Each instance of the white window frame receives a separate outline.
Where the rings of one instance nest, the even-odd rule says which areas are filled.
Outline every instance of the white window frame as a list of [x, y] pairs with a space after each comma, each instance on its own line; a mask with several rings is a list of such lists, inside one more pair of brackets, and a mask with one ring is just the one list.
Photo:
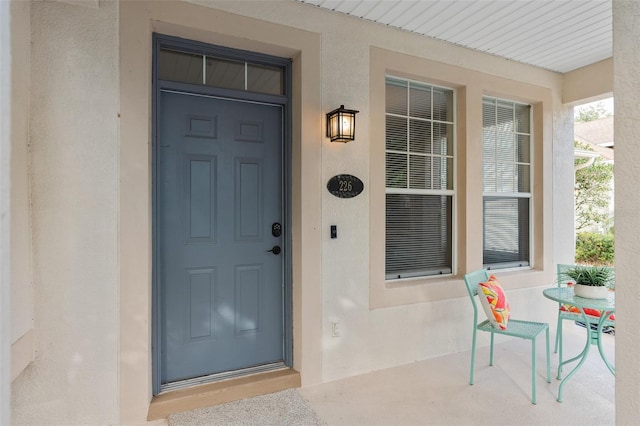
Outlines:
[[[515, 123], [515, 108], [517, 105], [529, 107], [529, 133], [519, 132], [516, 127], [513, 132], [515, 136], [524, 135], [529, 137], [529, 162], [527, 163], [517, 161], [517, 154], [513, 163], [516, 168], [520, 165], [527, 165], [529, 168], [529, 192], [497, 191], [485, 191], [484, 178], [485, 180], [484, 165], [484, 153], [483, 151], [483, 174], [482, 172], [483, 186], [482, 202], [483, 206], [482, 223], [482, 252], [483, 266], [488, 269], [514, 269], [523, 268], [528, 269], [533, 267], [534, 245], [534, 230], [533, 226], [534, 204], [533, 189], [534, 179], [534, 138], [533, 105], [508, 99], [491, 96], [482, 96], [482, 104], [483, 123], [484, 121], [484, 104], [486, 100], [490, 100], [494, 101], [497, 109], [499, 102], [512, 104], [514, 121]], [[529, 200], [528, 211], [528, 259], [525, 261], [520, 261], [497, 263], [484, 263], [485, 231], [485, 223], [484, 204], [485, 198], [499, 198], [512, 199], [516, 198], [521, 199], [525, 198]], [[484, 136], [482, 142], [484, 151]], [[517, 145], [513, 151], [517, 152]], [[497, 158], [493, 164], [498, 163]], [[514, 179], [517, 179], [517, 173]]]
[[[457, 94], [454, 88], [429, 83], [422, 81], [386, 74], [385, 79], [385, 88], [389, 80], [394, 80], [420, 86], [446, 90], [452, 92], [452, 121], [420, 119], [432, 123], [440, 123], [451, 125], [452, 131], [452, 154], [446, 155], [423, 154], [424, 156], [431, 157], [452, 158], [452, 168], [446, 172], [450, 175], [453, 189], [442, 190], [409, 188], [410, 184], [410, 173], [411, 167], [409, 159], [407, 163], [407, 188], [399, 188], [387, 187], [385, 178], [385, 196], [389, 194], [405, 194], [451, 196], [451, 227], [450, 231], [451, 245], [451, 263], [449, 271], [429, 274], [425, 271], [400, 274], [387, 272], [385, 263], [385, 281], [392, 281], [449, 276], [453, 275], [456, 269], [456, 226], [457, 222], [456, 207], [457, 199], [456, 195], [457, 179]], [[387, 153], [403, 154], [409, 156], [410, 152], [408, 146], [406, 151], [386, 150], [386, 131], [385, 133], [385, 158]], [[388, 116], [410, 119], [417, 118], [387, 112], [385, 107], [385, 121]], [[433, 172], [431, 178], [433, 188]], [[385, 160], [385, 175], [387, 169]], [[433, 103], [433, 92], [432, 94], [432, 105]], [[409, 132], [406, 137], [409, 138]]]

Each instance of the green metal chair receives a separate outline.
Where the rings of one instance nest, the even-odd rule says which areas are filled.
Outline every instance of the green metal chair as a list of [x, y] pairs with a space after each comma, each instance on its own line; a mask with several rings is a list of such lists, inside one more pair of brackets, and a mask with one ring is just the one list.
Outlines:
[[487, 270], [483, 269], [464, 275], [464, 281], [472, 303], [474, 313], [473, 320], [473, 330], [470, 375], [470, 385], [474, 384], [475, 357], [476, 351], [476, 335], [478, 330], [491, 333], [490, 354], [490, 360], [489, 365], [493, 366], [494, 342], [494, 334], [501, 334], [531, 340], [532, 344], [532, 403], [536, 405], [536, 339], [544, 330], [546, 339], [546, 369], [547, 383], [551, 383], [550, 368], [549, 327], [547, 323], [532, 322], [513, 319], [509, 319], [506, 330], [502, 330], [494, 327], [488, 319], [478, 323], [478, 308], [475, 296], [478, 294], [478, 283], [485, 282], [490, 278]]
[[[566, 320], [584, 322], [584, 318], [580, 312], [572, 312], [560, 309], [562, 304], [559, 304], [556, 335], [554, 353], [558, 353], [559, 365], [557, 378], [561, 379], [563, 356], [562, 331], [563, 333], [563, 320]], [[569, 270], [578, 265], [572, 264], [557, 264], [557, 283], [558, 287], [562, 287], [567, 286], [567, 283], [574, 281], [565, 273]], [[603, 327], [611, 326], [615, 326], [615, 321], [607, 318], [603, 323]], [[615, 280], [615, 275], [614, 268], [606, 268], [612, 270], [612, 276], [610, 286], [613, 287]], [[595, 317], [594, 318], [593, 324], [597, 324], [599, 318]], [[591, 327], [591, 323], [589, 324], [585, 324], [586, 327]]]

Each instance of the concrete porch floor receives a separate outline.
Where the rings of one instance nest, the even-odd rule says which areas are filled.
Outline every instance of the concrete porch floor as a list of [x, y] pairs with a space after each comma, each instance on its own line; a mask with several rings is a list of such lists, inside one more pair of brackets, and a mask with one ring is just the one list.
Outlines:
[[[615, 380], [602, 361], [595, 346], [591, 347], [589, 357], [580, 370], [565, 384], [562, 404], [556, 401], [560, 381], [556, 380], [558, 355], [551, 353], [551, 384], [545, 383], [544, 344], [542, 340], [538, 340], [537, 406], [531, 403], [530, 341], [514, 339], [496, 344], [494, 367], [488, 366], [489, 346], [477, 348], [475, 382], [474, 386], [468, 385], [470, 351], [453, 354], [296, 390], [327, 425], [484, 425], [496, 424], [517, 425], [615, 425]], [[566, 320], [564, 325], [566, 358], [576, 355], [584, 346], [586, 339], [586, 330]], [[615, 337], [605, 334], [603, 338], [604, 348], [609, 360], [613, 362], [615, 354]], [[480, 333], [479, 344], [488, 343], [487, 333]], [[249, 424], [261, 425], [265, 420], [256, 415], [255, 422], [251, 420]], [[550, 343], [552, 352], [555, 334], [551, 329]], [[565, 377], [571, 370], [573, 364], [564, 371]], [[208, 424], [204, 418], [199, 424]]]
[[[537, 405], [531, 404], [530, 341], [515, 339], [495, 345], [494, 367], [488, 366], [489, 350], [487, 346], [477, 349], [475, 385], [468, 385], [470, 355], [467, 351], [306, 388], [298, 390], [327, 425], [467, 425], [500, 424], [523, 425], [611, 425], [615, 424], [615, 380], [600, 358], [596, 346], [592, 346], [587, 360], [579, 371], [564, 386], [562, 404], [556, 401], [560, 381], [556, 380], [558, 356], [552, 352], [555, 334], [550, 332], [552, 382], [547, 384], [544, 375], [544, 346], [541, 340], [538, 344]], [[565, 355], [574, 356], [585, 345], [586, 329], [564, 321]], [[614, 361], [615, 337], [605, 334], [603, 340], [605, 351], [610, 362]], [[575, 363], [565, 368], [564, 377]]]

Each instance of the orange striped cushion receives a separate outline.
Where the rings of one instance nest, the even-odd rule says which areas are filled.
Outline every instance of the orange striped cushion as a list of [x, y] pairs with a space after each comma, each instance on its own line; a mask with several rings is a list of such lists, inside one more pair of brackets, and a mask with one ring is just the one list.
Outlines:
[[502, 330], [506, 330], [510, 314], [510, 307], [505, 294], [499, 282], [494, 275], [491, 275], [487, 282], [479, 283], [478, 290], [478, 294], [482, 306], [489, 320], [493, 326]]

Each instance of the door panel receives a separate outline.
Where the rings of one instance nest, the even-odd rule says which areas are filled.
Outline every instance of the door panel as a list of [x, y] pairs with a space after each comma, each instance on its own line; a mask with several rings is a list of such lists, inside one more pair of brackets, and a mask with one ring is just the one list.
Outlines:
[[156, 176], [158, 261], [160, 300], [161, 384], [284, 360], [283, 287], [283, 255], [267, 251], [276, 245], [282, 246], [282, 237], [274, 237], [270, 229], [274, 222], [282, 223], [282, 107], [161, 91], [158, 119], [159, 132]]
[[184, 181], [187, 213], [186, 211], [186, 235], [187, 241], [192, 242], [207, 240], [213, 240], [215, 233], [215, 190], [216, 184], [215, 180], [216, 174], [216, 170], [215, 157], [199, 156], [186, 156], [184, 169], [186, 174]]
[[263, 227], [262, 219], [263, 215], [261, 198], [262, 192], [260, 177], [262, 174], [262, 165], [260, 161], [248, 159], [236, 159], [235, 170], [235, 191], [236, 211], [240, 213], [235, 218], [236, 241], [259, 241], [263, 233]]

